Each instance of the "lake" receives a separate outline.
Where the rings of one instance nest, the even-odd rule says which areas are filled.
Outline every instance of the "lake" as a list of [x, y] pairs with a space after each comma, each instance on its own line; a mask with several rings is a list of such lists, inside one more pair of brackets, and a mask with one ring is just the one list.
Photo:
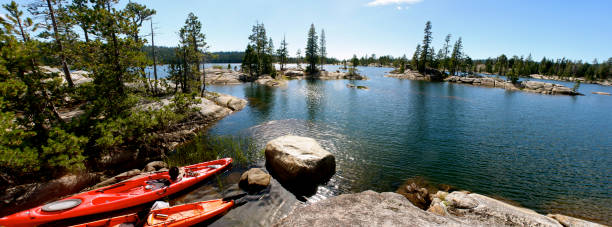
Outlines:
[[[587, 96], [554, 96], [445, 83], [404, 80], [383, 77], [391, 68], [359, 67], [359, 72], [371, 78], [366, 81], [325, 81], [291, 80], [286, 88], [272, 88], [249, 83], [241, 85], [221, 86], [209, 85], [206, 89], [247, 99], [249, 103], [246, 108], [227, 117], [212, 127], [208, 133], [222, 135], [244, 135], [253, 137], [259, 146], [263, 147], [267, 141], [279, 136], [290, 134], [315, 138], [326, 149], [336, 156], [337, 172], [327, 185], [320, 187], [319, 192], [306, 202], [344, 193], [360, 192], [364, 190], [394, 191], [407, 179], [421, 177], [434, 184], [447, 184], [457, 188], [511, 201], [543, 213], [561, 213], [610, 224], [612, 216], [612, 97], [590, 94], [595, 91], [612, 93], [612, 87], [588, 84], [582, 84], [578, 90]], [[278, 198], [268, 198], [265, 214], [280, 216], [293, 209], [284, 202], [298, 203], [290, 194], [279, 192]], [[267, 220], [252, 223], [220, 222], [226, 224], [267, 225], [273, 218], [258, 218]], [[370, 90], [358, 90], [345, 87], [347, 83], [368, 86]], [[202, 200], [201, 191], [186, 196], [194, 200]], [[552, 81], [572, 88], [574, 83]], [[340, 66], [326, 66], [326, 70], [337, 70]], [[257, 220], [259, 211], [252, 211], [251, 216]], [[221, 220], [238, 216], [230, 213]], [[224, 175], [235, 180], [236, 173]]]

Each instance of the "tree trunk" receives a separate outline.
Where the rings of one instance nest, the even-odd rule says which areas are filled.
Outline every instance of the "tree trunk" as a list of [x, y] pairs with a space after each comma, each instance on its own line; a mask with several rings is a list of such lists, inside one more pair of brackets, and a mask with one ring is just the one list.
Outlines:
[[182, 89], [184, 93], [187, 93], [187, 89], [188, 89], [187, 85], [188, 71], [188, 66], [186, 56], [187, 58], [186, 51], [188, 50], [184, 49], [183, 52], [183, 76]]
[[74, 86], [70, 73], [69, 69], [67, 65], [66, 59], [63, 46], [61, 41], [59, 35], [52, 5], [51, 4], [50, 0], [47, 0], [47, 4], [49, 9], [49, 13], [51, 18], [54, 31], [54, 34], [56, 42], [60, 50], [60, 54], [63, 70], [65, 77], [66, 81], [67, 81], [70, 88], [73, 88]]
[[[116, 85], [118, 89], [119, 94], [122, 95], [124, 94], [124, 85], [122, 81], [123, 81], [122, 74], [119, 62], [119, 49], [117, 36], [113, 27], [113, 31], [111, 31], [111, 37], [113, 45], [114, 53], [113, 55], [114, 59], [113, 59], [115, 66], [114, 72], [115, 74]], [[107, 8], [108, 12], [111, 12], [110, 3], [111, 2], [107, 2]], [[113, 25], [114, 26], [115, 21], [112, 21]]]
[[206, 84], [205, 86], [206, 71], [205, 70], [206, 56], [203, 56], [203, 71], [201, 75], [202, 75], [201, 82], [200, 92], [200, 96], [204, 97], [205, 88]]
[[85, 26], [81, 25], [81, 27], [84, 33], [85, 42], [86, 44], [89, 43], [89, 39], [87, 29], [86, 30]]
[[158, 93], [157, 92], [157, 84], [158, 80], [156, 62], [155, 44], [154, 41], [154, 34], [152, 18], [151, 19], [151, 34], [152, 50], [153, 62], [154, 80], [154, 94]]

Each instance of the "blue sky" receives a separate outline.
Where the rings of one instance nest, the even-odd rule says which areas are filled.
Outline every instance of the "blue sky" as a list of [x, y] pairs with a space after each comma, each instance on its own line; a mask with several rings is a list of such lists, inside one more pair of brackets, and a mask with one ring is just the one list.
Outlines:
[[[201, 19], [211, 51], [232, 50], [245, 50], [252, 25], [258, 21], [263, 23], [277, 46], [285, 34], [292, 56], [298, 48], [304, 49], [308, 27], [314, 23], [318, 31], [325, 28], [329, 56], [347, 58], [355, 54], [361, 56], [368, 54], [400, 56], [404, 54], [411, 56], [418, 42], [422, 41], [424, 24], [429, 19], [433, 24], [434, 47], [440, 48], [446, 34], [453, 34], [453, 41], [461, 35], [463, 39], [465, 52], [473, 58], [478, 59], [501, 54], [514, 55], [527, 55], [531, 53], [538, 61], [543, 56], [556, 58], [565, 57], [590, 61], [596, 58], [602, 60], [612, 57], [612, 0], [587, 0], [583, 1], [567, 0], [307, 0], [134, 0], [158, 11], [154, 21], [158, 34], [156, 44], [170, 46], [177, 45], [177, 33], [189, 12], [193, 12]], [[0, 0], [3, 4], [9, 0]], [[121, 0], [124, 5], [128, 0]]]

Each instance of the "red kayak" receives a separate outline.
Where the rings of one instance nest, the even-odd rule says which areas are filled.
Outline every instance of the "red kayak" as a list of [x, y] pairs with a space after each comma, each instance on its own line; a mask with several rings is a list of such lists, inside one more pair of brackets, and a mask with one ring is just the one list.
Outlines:
[[81, 193], [67, 198], [1, 218], [0, 219], [0, 226], [33, 226], [59, 220], [118, 210], [150, 202], [175, 193], [185, 189], [209, 177], [226, 169], [232, 162], [232, 158], [227, 158], [218, 160], [186, 166], [181, 168], [183, 173], [176, 181], [171, 181], [168, 171], [156, 173], [134, 179], [129, 180], [113, 185], [105, 187], [92, 191]]

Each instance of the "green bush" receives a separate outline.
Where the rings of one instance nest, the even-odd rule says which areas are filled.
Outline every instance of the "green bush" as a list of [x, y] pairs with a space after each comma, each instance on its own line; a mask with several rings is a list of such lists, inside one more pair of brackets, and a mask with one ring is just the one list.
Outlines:
[[59, 128], [54, 127], [50, 132], [46, 145], [42, 146], [41, 158], [45, 161], [45, 165], [51, 168], [58, 168], [56, 167], [64, 168], [68, 170], [77, 170], [85, 168], [83, 162], [86, 158], [82, 155], [84, 146], [88, 140], [86, 137], [78, 137]]

